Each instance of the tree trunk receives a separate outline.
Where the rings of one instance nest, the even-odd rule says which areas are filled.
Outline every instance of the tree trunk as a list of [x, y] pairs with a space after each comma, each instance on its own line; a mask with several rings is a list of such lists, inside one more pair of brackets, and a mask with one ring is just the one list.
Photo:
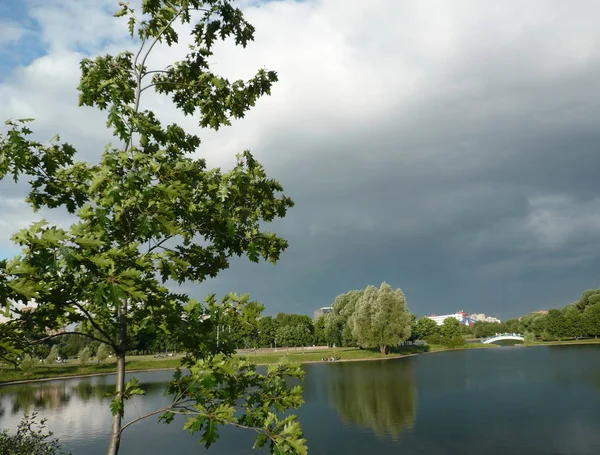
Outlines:
[[381, 345], [379, 347], [380, 349], [380, 353], [384, 355], [386, 355], [387, 347], [387, 345]]
[[[122, 417], [120, 413], [116, 413], [113, 418], [108, 455], [118, 455], [120, 442], [121, 437]], [[117, 357], [117, 370], [116, 395], [117, 399], [123, 400], [123, 394], [125, 387], [125, 355], [120, 353]]]
[[[126, 300], [120, 308], [119, 321], [119, 350], [115, 353], [117, 357], [117, 372], [116, 391], [115, 399], [120, 400], [122, 410], [124, 406], [123, 397], [125, 389], [125, 357], [127, 346], [126, 340], [127, 334], [126, 318], [127, 310], [127, 303]], [[108, 455], [118, 455], [121, 437], [122, 419], [122, 414], [118, 411], [113, 417]]]

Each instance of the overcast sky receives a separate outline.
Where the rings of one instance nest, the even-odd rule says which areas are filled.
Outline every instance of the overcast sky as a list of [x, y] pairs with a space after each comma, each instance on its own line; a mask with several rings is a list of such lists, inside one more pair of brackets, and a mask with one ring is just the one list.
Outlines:
[[[207, 158], [209, 165], [230, 167], [235, 155], [248, 147], [297, 203], [288, 216], [271, 227], [291, 242], [277, 266], [237, 260], [216, 279], [184, 289], [198, 299], [209, 293], [248, 292], [267, 306], [267, 315], [282, 311], [311, 314], [315, 308], [330, 304], [337, 294], [385, 281], [405, 292], [410, 310], [419, 315], [462, 310], [509, 318], [534, 310], [562, 306], [577, 299], [584, 289], [600, 287], [600, 152], [600, 2], [595, 0], [527, 1], [332, 0], [271, 2], [238, 1], [257, 30], [256, 39], [246, 50], [222, 45], [214, 58], [215, 69], [233, 79], [250, 77], [260, 66], [278, 71], [280, 81], [246, 118], [219, 132], [199, 131], [204, 141], [197, 154]], [[117, 0], [0, 0], [0, 119], [34, 117], [36, 137], [45, 141], [57, 133], [78, 147], [83, 159], [96, 160], [108, 141], [104, 113], [76, 106], [80, 58], [131, 48], [122, 21], [112, 18]], [[44, 215], [58, 224], [66, 221], [60, 213], [33, 213], [23, 201], [26, 187], [0, 182], [0, 257], [17, 253], [9, 238], [13, 232]], [[194, 119], [181, 119], [165, 100], [149, 95], [144, 106], [159, 110], [162, 118], [196, 129]], [[183, 46], [173, 52], [159, 51], [151, 63], [160, 68], [188, 50]]]

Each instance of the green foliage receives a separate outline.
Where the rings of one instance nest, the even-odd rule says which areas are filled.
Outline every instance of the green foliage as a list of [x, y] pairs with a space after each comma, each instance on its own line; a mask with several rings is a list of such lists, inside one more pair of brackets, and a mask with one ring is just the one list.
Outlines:
[[96, 353], [96, 358], [98, 363], [102, 363], [107, 359], [108, 355], [108, 348], [103, 344], [98, 347], [98, 349]]
[[[201, 437], [200, 442], [208, 448], [218, 439], [218, 426], [230, 424], [255, 429], [257, 435], [254, 446], [259, 448], [268, 443], [272, 453], [288, 453], [307, 454], [305, 441], [296, 416], [285, 414], [286, 409], [299, 407], [303, 402], [300, 385], [288, 385], [289, 380], [301, 380], [305, 372], [298, 365], [288, 364], [274, 364], [269, 366], [265, 375], [257, 373], [254, 366], [246, 361], [219, 354], [212, 357], [196, 360], [189, 359], [185, 366], [189, 368], [191, 374], [185, 375], [178, 369], [168, 391], [176, 398], [161, 416], [161, 420], [170, 423], [176, 414], [182, 413], [189, 416], [184, 427], [191, 433], [200, 433]], [[242, 403], [236, 412], [237, 403]]]
[[436, 339], [437, 343], [434, 343], [450, 348], [455, 348], [461, 346], [465, 344], [465, 340], [461, 329], [461, 325], [459, 321], [454, 318], [450, 317], [445, 319], [443, 323], [439, 329], [439, 337]]
[[558, 340], [558, 338], [547, 330], [544, 330], [541, 335], [541, 339], [544, 341], [554, 341]]
[[91, 356], [91, 352], [89, 347], [84, 347], [78, 354], [78, 358], [79, 362], [83, 365], [87, 364]]
[[37, 413], [30, 415], [25, 415], [18, 426], [16, 434], [11, 434], [6, 430], [0, 431], [0, 455], [67, 455], [62, 450], [57, 439], [51, 439], [52, 433], [45, 430], [46, 419], [42, 419], [39, 423], [36, 423]]
[[600, 304], [600, 288], [593, 290], [585, 290], [580, 298], [575, 304], [578, 310], [582, 312], [586, 310], [588, 306], [596, 305]]
[[351, 317], [349, 324], [351, 325], [353, 335], [357, 340], [358, 344], [363, 347], [379, 347], [381, 353], [386, 353], [389, 346], [396, 346], [410, 338], [411, 318], [407, 308], [405, 296], [400, 289], [393, 290], [390, 285], [384, 282], [379, 289], [372, 286], [367, 287], [356, 305], [355, 311]]
[[20, 362], [19, 365], [20, 369], [24, 372], [27, 373], [31, 372], [37, 363], [36, 359], [32, 358], [29, 354], [26, 354]]
[[325, 323], [325, 336], [328, 345], [343, 346], [356, 346], [356, 340], [353, 335], [351, 326], [349, 322], [350, 318], [354, 313], [356, 308], [357, 303], [363, 294], [365, 290], [354, 290], [337, 296], [332, 306], [332, 312], [328, 314]]
[[546, 331], [549, 336], [553, 339], [561, 339], [569, 336], [568, 330], [566, 326], [566, 322], [563, 311], [558, 309], [549, 310], [546, 320]]
[[530, 345], [534, 343], [535, 341], [535, 334], [532, 332], [526, 332], [524, 335], [524, 344], [526, 345]]
[[505, 331], [503, 326], [499, 323], [493, 322], [480, 321], [476, 321], [473, 325], [472, 331], [476, 338], [486, 338], [491, 336], [497, 333], [502, 333]]
[[600, 334], [600, 303], [596, 303], [586, 307], [583, 314], [583, 323], [587, 333], [589, 335], [596, 337]]
[[314, 344], [320, 346], [327, 344], [327, 339], [325, 330], [326, 322], [326, 315], [323, 315], [317, 319], [314, 324]]
[[275, 328], [275, 339], [277, 346], [286, 346], [290, 347], [301, 346], [308, 346], [314, 344], [314, 326], [309, 316], [302, 315], [279, 313], [274, 320]]
[[26, 349], [26, 337], [21, 324], [15, 321], [12, 321], [4, 323], [0, 323], [0, 362], [8, 363], [13, 365], [17, 365], [18, 359], [23, 356]]
[[411, 336], [416, 340], [422, 340], [426, 339], [431, 336], [437, 334], [439, 331], [438, 327], [435, 321], [427, 317], [422, 317], [417, 320], [416, 317], [412, 327], [412, 332]]
[[44, 361], [48, 364], [54, 364], [58, 358], [59, 356], [58, 347], [59, 346], [55, 345], [51, 348], [50, 352]]
[[[95, 343], [80, 344], [81, 338], [69, 338], [60, 348], [70, 355], [76, 350], [84, 363], [88, 352], [103, 343], [115, 353], [122, 371], [127, 352], [156, 337], [181, 347], [196, 364], [207, 361], [211, 369], [216, 355], [227, 366], [241, 336], [255, 341], [258, 337], [258, 317], [263, 307], [244, 296], [229, 295], [219, 303], [210, 295], [202, 304], [175, 290], [173, 284], [199, 283], [227, 268], [232, 257], [245, 256], [254, 263], [262, 259], [276, 264], [288, 242], [265, 229], [266, 223], [285, 216], [293, 204], [280, 183], [268, 177], [262, 165], [247, 151], [240, 152], [232, 170], [208, 169], [204, 159], [196, 158], [201, 139], [176, 124], [165, 125], [153, 111], [140, 109], [142, 96], [151, 90], [168, 96], [183, 114], [196, 116], [199, 126], [217, 129], [244, 115], [264, 95], [269, 94], [277, 73], [261, 69], [247, 81], [229, 81], [210, 70], [217, 41], [229, 39], [244, 47], [254, 38], [254, 28], [228, 0], [143, 0], [140, 13], [123, 4], [116, 16], [126, 19], [137, 50], [82, 59], [79, 104], [107, 111], [107, 127], [120, 144], [106, 146], [98, 162], [83, 162], [76, 149], [56, 136], [48, 143], [35, 141], [27, 119], [7, 121], [7, 133], [0, 135], [0, 178], [22, 179], [30, 184], [27, 201], [33, 209], [61, 209], [74, 215], [76, 221], [66, 228], [51, 226], [44, 219], [16, 233], [11, 239], [22, 250], [19, 256], [0, 263], [0, 306], [11, 307], [18, 302], [28, 305], [34, 297], [38, 306], [26, 316], [29, 326], [53, 329], [77, 325], [77, 333], [68, 336], [86, 337]], [[281, 420], [265, 411], [271, 405], [294, 405], [300, 390], [288, 391], [271, 375], [252, 374], [251, 385], [245, 376], [249, 367], [227, 369], [227, 382], [240, 393], [265, 387], [281, 396], [270, 398], [259, 417], [248, 418], [271, 442], [273, 451], [306, 452], [297, 421]], [[155, 45], [174, 46], [178, 43], [177, 22], [191, 32], [189, 54], [163, 68], [146, 67]], [[112, 408], [114, 416], [109, 454], [118, 453], [124, 402], [131, 391], [119, 379]], [[202, 441], [209, 445], [215, 439], [215, 424], [230, 423], [234, 412], [227, 407], [216, 409], [188, 429], [205, 431]], [[214, 382], [202, 383], [203, 396], [211, 396], [224, 373], [220, 370]], [[314, 339], [311, 322], [296, 333]], [[194, 369], [189, 381], [205, 378], [203, 369]], [[229, 407], [245, 406], [234, 401], [227, 401]], [[204, 398], [194, 392], [193, 398], [204, 404]], [[221, 325], [235, 328], [222, 334]], [[259, 399], [248, 392], [252, 404]], [[281, 375], [295, 370], [282, 368]]]
[[274, 319], [270, 316], [259, 318], [258, 325], [258, 338], [259, 346], [264, 347], [273, 347], [275, 344], [276, 329], [276, 325]]

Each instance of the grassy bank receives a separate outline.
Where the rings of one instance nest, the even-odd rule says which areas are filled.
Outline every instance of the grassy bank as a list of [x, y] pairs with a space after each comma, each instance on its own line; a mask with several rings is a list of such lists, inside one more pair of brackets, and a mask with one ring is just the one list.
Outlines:
[[[279, 362], [282, 358], [286, 358], [290, 361], [303, 363], [312, 362], [320, 362], [323, 358], [338, 357], [343, 361], [377, 359], [387, 358], [420, 353], [428, 350], [427, 346], [408, 346], [395, 349], [386, 356], [375, 350], [363, 350], [356, 348], [339, 348], [305, 351], [282, 348], [272, 352], [264, 353], [246, 353], [239, 356], [260, 365], [275, 363]], [[37, 365], [29, 372], [25, 372], [8, 367], [0, 366], [0, 383], [16, 381], [44, 379], [84, 375], [112, 373], [116, 371], [116, 364], [114, 359], [109, 359], [104, 363], [83, 365], [75, 361], [65, 364], [45, 365], [41, 364]], [[158, 358], [151, 356], [129, 356], [126, 365], [126, 371], [163, 369], [174, 368], [179, 365], [180, 357]]]
[[[260, 365], [264, 365], [278, 362], [284, 357], [293, 362], [305, 363], [320, 362], [324, 358], [337, 357], [341, 361], [356, 361], [394, 358], [428, 352], [446, 351], [451, 349], [438, 345], [417, 345], [394, 348], [388, 355], [382, 355], [378, 350], [351, 348], [336, 348], [305, 351], [288, 350], [284, 348], [272, 352], [244, 353], [241, 357]], [[29, 372], [25, 372], [8, 367], [0, 366], [0, 383], [75, 376], [112, 373], [116, 371], [116, 365], [113, 359], [108, 359], [104, 364], [97, 364], [91, 363], [83, 365], [75, 361], [66, 364], [46, 365], [40, 364], [36, 366]], [[165, 369], [172, 369], [179, 365], [179, 357], [157, 358], [150, 356], [129, 356], [126, 366], [127, 371]], [[490, 348], [496, 346], [477, 343], [470, 343], [453, 350]]]
[[587, 338], [585, 339], [577, 339], [558, 341], [535, 341], [529, 345], [531, 346], [554, 345], [571, 345], [594, 344], [600, 344], [600, 339], [594, 338]]
[[[102, 364], [97, 364], [90, 362], [84, 365], [75, 360], [69, 363], [48, 365], [40, 364], [36, 365], [30, 372], [25, 372], [4, 366], [0, 366], [0, 383], [6, 382], [52, 378], [97, 374], [102, 374], [111, 373], [116, 371], [116, 363], [114, 359], [109, 359]], [[126, 363], [126, 370], [140, 370], [170, 368], [175, 368], [179, 363], [180, 359], [175, 357], [163, 358], [156, 358], [152, 356], [131, 356]]]

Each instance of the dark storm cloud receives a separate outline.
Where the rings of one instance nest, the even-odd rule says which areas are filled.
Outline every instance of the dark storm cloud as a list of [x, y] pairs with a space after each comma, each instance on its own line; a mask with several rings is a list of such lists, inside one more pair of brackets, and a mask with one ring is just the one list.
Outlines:
[[[217, 165], [229, 165], [233, 154], [249, 147], [297, 203], [287, 216], [270, 227], [291, 241], [278, 266], [238, 260], [216, 280], [183, 288], [197, 298], [209, 293], [246, 292], [266, 304], [268, 314], [280, 311], [311, 313], [314, 308], [331, 303], [336, 294], [384, 281], [405, 290], [411, 310], [418, 314], [452, 312], [458, 309], [507, 317], [571, 302], [586, 288], [599, 286], [595, 272], [600, 264], [600, 152], [600, 36], [597, 25], [600, 7], [597, 2], [515, 2], [441, 1], [351, 3], [332, 1], [314, 2], [275, 2], [246, 8], [257, 29], [257, 42], [238, 55], [225, 48], [218, 59], [219, 70], [238, 78], [263, 64], [278, 71], [280, 79], [271, 97], [260, 102], [252, 114], [220, 133], [201, 132], [204, 142], [199, 153]], [[65, 54], [63, 48], [76, 31], [55, 25], [44, 28], [51, 49], [60, 50], [22, 70], [20, 79], [0, 91], [11, 111], [27, 114], [32, 110], [43, 114], [57, 104], [71, 122], [64, 126], [47, 114], [41, 126], [48, 137], [61, 130], [85, 152], [102, 149], [108, 138], [100, 131], [104, 116], [76, 111], [77, 54]], [[27, 219], [5, 200], [0, 205], [8, 220]], [[159, 100], [150, 105], [171, 121], [173, 113]]]

